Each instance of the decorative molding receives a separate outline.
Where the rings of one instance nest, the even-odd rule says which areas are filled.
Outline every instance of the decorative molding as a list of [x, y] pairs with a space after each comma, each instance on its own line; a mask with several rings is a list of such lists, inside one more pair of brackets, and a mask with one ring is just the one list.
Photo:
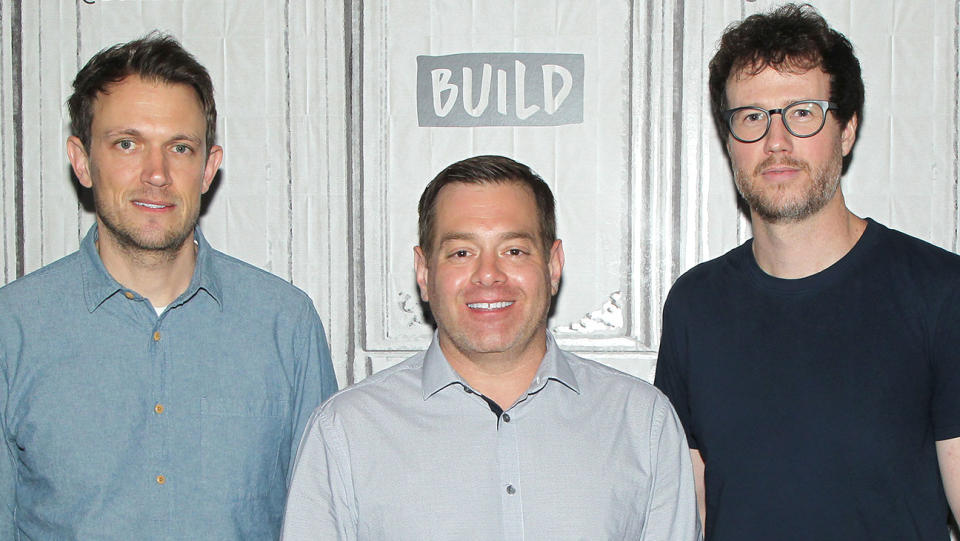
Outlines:
[[422, 315], [422, 311], [419, 298], [405, 291], [401, 291], [397, 293], [399, 300], [398, 305], [406, 321], [406, 327], [422, 327], [428, 325]]
[[553, 332], [559, 335], [568, 334], [598, 334], [622, 330], [624, 323], [622, 302], [623, 294], [619, 291], [610, 294], [607, 300], [600, 308], [589, 313], [579, 320], [564, 326], [554, 327]]

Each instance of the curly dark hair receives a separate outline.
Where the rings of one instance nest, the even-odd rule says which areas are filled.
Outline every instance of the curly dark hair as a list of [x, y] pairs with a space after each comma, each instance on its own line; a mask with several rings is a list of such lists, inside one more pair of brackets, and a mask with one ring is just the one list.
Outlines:
[[71, 133], [82, 141], [85, 148], [89, 150], [93, 117], [93, 105], [99, 94], [109, 92], [109, 86], [117, 83], [131, 75], [136, 75], [147, 81], [159, 81], [172, 84], [184, 84], [193, 88], [196, 92], [205, 116], [206, 126], [206, 147], [207, 153], [215, 143], [217, 114], [214, 98], [213, 83], [206, 69], [173, 37], [154, 31], [139, 39], [104, 49], [94, 55], [78, 73], [73, 82], [74, 92], [67, 101], [71, 122]]
[[780, 71], [804, 71], [818, 67], [830, 76], [830, 100], [838, 105], [834, 115], [843, 126], [855, 115], [861, 125], [863, 120], [864, 87], [860, 64], [854, 53], [853, 46], [845, 36], [830, 28], [822, 16], [810, 5], [786, 4], [768, 13], [752, 15], [739, 23], [728, 26], [721, 39], [718, 50], [709, 64], [709, 87], [714, 120], [722, 137], [728, 131], [723, 119], [723, 111], [727, 108], [725, 86], [731, 75], [744, 70], [748, 75], [757, 74], [768, 66]]
[[548, 255], [556, 237], [555, 201], [551, 190], [544, 180], [527, 166], [506, 157], [493, 155], [481, 155], [459, 161], [448, 166], [430, 181], [421, 196], [418, 206], [418, 243], [425, 256], [429, 257], [433, 249], [437, 197], [444, 186], [456, 182], [474, 184], [503, 183], [515, 183], [529, 188], [534, 196], [537, 208], [540, 234], [545, 251]]

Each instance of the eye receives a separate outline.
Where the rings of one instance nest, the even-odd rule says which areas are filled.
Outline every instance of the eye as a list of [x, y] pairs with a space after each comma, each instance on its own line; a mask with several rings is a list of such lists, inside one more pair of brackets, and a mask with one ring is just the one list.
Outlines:
[[186, 144], [181, 143], [174, 145], [173, 150], [175, 153], [182, 154], [186, 154], [191, 152], [192, 148]]
[[510, 248], [512, 249], [508, 249], [505, 253], [508, 255], [513, 256], [518, 256], [523, 255], [527, 252], [519, 248]]
[[756, 112], [751, 112], [744, 115], [742, 120], [744, 124], [753, 124], [765, 122], [765, 115], [763, 112], [755, 111]]
[[461, 258], [466, 257], [470, 254], [469, 253], [468, 251], [464, 249], [460, 249], [455, 251], [450, 255], [455, 258]]
[[122, 150], [131, 150], [135, 148], [135, 143], [131, 140], [127, 139], [123, 139], [114, 143]]

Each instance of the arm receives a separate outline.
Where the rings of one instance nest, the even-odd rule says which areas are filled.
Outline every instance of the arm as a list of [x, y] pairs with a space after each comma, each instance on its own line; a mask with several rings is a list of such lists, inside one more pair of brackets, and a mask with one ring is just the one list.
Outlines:
[[694, 474], [694, 479], [700, 522], [704, 528], [706, 524], [705, 519], [706, 510], [705, 501], [705, 463], [698, 449], [690, 449], [692, 466]]
[[325, 410], [319, 408], [310, 419], [297, 453], [290, 485], [280, 541], [319, 540], [353, 541], [357, 539], [357, 522], [356, 509], [351, 505], [355, 500], [352, 487], [347, 446], [341, 429]]
[[957, 348], [960, 343], [960, 283], [956, 283], [949, 295], [944, 295], [932, 340], [933, 346], [933, 365], [936, 369], [932, 415], [934, 426], [934, 434], [938, 463], [944, 489], [953, 517], [960, 522], [960, 443], [958, 419], [960, 415], [960, 355]]
[[[687, 352], [685, 346], [683, 325], [677, 323], [686, 319], [676, 314], [680, 309], [672, 296], [668, 296], [663, 312], [662, 331], [654, 383], [671, 401], [675, 413], [687, 429], [686, 443], [697, 448], [697, 442], [689, 430], [689, 422], [691, 414], [688, 404], [687, 377]], [[703, 458], [698, 449], [694, 448], [689, 452], [695, 486], [697, 509], [701, 526], [705, 525], [705, 466]]]
[[940, 471], [947, 499], [954, 518], [960, 522], [960, 437], [935, 442]]
[[337, 391], [337, 384], [322, 322], [311, 301], [307, 300], [299, 319], [295, 348], [296, 388], [292, 411], [292, 428], [288, 463], [286, 469], [288, 487], [293, 466], [293, 460], [309, 417], [324, 401]]
[[0, 539], [16, 539], [17, 535], [14, 520], [16, 505], [16, 481], [17, 477], [16, 458], [12, 450], [15, 443], [11, 441], [7, 423], [6, 412], [11, 409], [7, 407], [8, 399], [8, 374], [4, 360], [0, 356], [0, 365], [2, 377], [0, 381], [0, 433], [4, 439], [0, 459]]
[[697, 497], [691, 460], [691, 454], [687, 446], [685, 434], [673, 409], [665, 397], [659, 395], [656, 406], [654, 426], [660, 426], [659, 434], [655, 431], [651, 434], [652, 468], [653, 479], [651, 484], [646, 515], [641, 540], [648, 541], [695, 541], [702, 538], [697, 508]]

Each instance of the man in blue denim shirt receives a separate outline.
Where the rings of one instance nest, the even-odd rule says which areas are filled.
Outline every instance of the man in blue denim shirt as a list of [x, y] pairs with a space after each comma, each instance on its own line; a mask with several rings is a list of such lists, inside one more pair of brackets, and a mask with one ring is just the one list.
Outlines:
[[171, 37], [153, 35], [99, 52], [78, 74], [69, 103], [73, 134], [67, 141], [68, 155], [79, 183], [93, 190], [97, 219], [78, 251], [0, 289], [0, 420], [5, 446], [0, 465], [0, 539], [268, 539], [278, 537], [291, 458], [309, 413], [337, 388], [322, 327], [310, 298], [286, 282], [212, 249], [196, 227], [201, 199], [219, 168], [223, 149], [214, 145], [216, 116], [211, 79], [205, 69]]

